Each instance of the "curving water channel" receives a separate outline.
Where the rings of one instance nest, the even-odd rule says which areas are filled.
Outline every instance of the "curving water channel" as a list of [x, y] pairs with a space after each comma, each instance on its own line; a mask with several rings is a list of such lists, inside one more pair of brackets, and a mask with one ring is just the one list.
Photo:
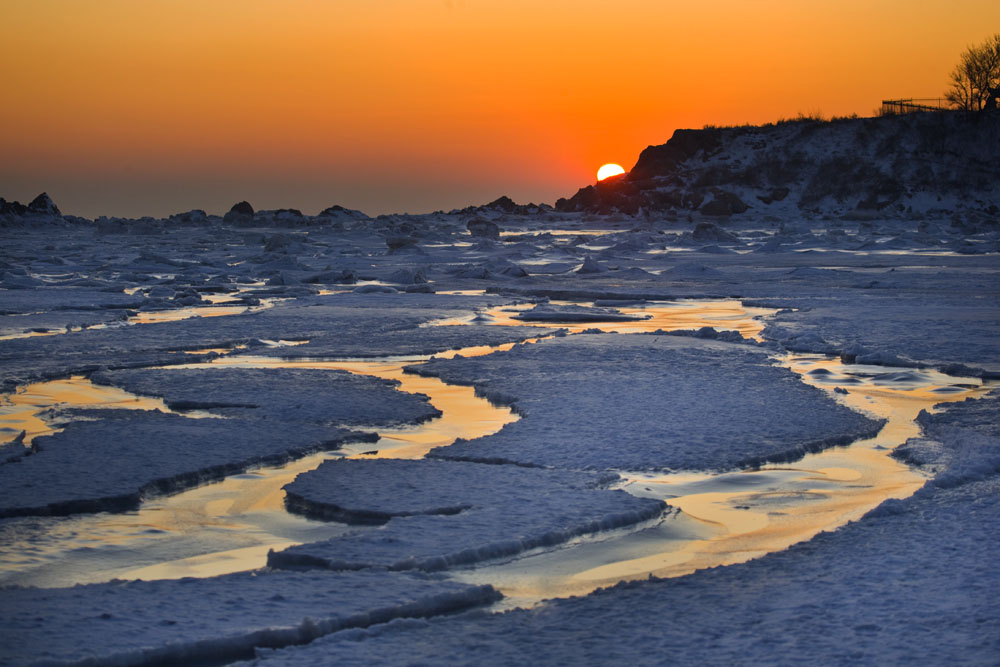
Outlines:
[[[725, 474], [689, 473], [662, 475], [623, 472], [620, 487], [636, 495], [662, 498], [674, 508], [656, 522], [578, 539], [563, 546], [452, 573], [457, 580], [495, 585], [506, 597], [503, 607], [530, 606], [545, 598], [583, 594], [624, 579], [682, 575], [697, 569], [740, 562], [785, 547], [856, 518], [888, 498], [909, 496], [925, 479], [887, 455], [891, 449], [920, 432], [914, 420], [919, 411], [947, 401], [982, 395], [987, 390], [978, 379], [950, 377], [930, 371], [849, 365], [817, 355], [787, 355], [781, 363], [851, 407], [889, 420], [876, 438], [808, 456], [793, 464]], [[1, 521], [0, 583], [51, 586], [124, 578], [152, 579], [215, 575], [263, 566], [268, 550], [333, 537], [348, 530], [341, 524], [310, 520], [285, 512], [283, 486], [331, 456], [419, 458], [432, 448], [493, 433], [517, 417], [475, 396], [473, 389], [403, 372], [403, 367], [424, 361], [428, 357], [355, 360], [292, 360], [234, 355], [210, 363], [253, 367], [334, 369], [399, 381], [399, 390], [427, 394], [443, 416], [418, 426], [379, 431], [381, 440], [299, 460], [283, 466], [259, 469], [170, 496], [148, 499], [137, 512]], [[39, 436], [52, 428], [38, 414], [61, 403], [165, 410], [163, 402], [74, 379], [28, 386], [16, 395], [4, 397], [0, 421]], [[743, 308], [738, 301], [692, 302], [646, 304], [620, 310], [652, 316], [637, 324], [647, 331], [711, 326], [740, 331], [745, 337], [759, 337], [763, 312]], [[468, 321], [553, 327], [551, 323], [511, 320], [521, 308], [504, 307], [469, 316]], [[507, 346], [468, 348], [437, 356], [490, 354]], [[620, 332], [636, 322], [570, 326]]]
[[808, 455], [791, 464], [768, 465], [756, 470], [721, 473], [700, 472], [659, 474], [621, 472], [622, 481], [616, 486], [638, 496], [660, 498], [677, 510], [659, 521], [636, 529], [584, 537], [562, 547], [456, 573], [455, 578], [470, 583], [491, 583], [505, 594], [501, 609], [533, 605], [546, 598], [582, 595], [624, 580], [681, 576], [699, 569], [743, 562], [785, 548], [856, 519], [889, 498], [906, 498], [923, 485], [926, 477], [890, 456], [890, 451], [921, 432], [915, 420], [921, 410], [933, 411], [941, 403], [981, 397], [993, 389], [976, 378], [959, 378], [934, 371], [846, 364], [824, 355], [785, 354], [781, 362], [808, 383], [831, 391], [831, 395], [850, 407], [887, 421], [875, 437]]
[[[334, 537], [347, 531], [346, 525], [307, 519], [285, 511], [283, 487], [301, 473], [317, 468], [327, 458], [348, 456], [363, 457], [421, 458], [432, 448], [449, 444], [459, 437], [474, 438], [492, 434], [516, 418], [508, 408], [496, 407], [476, 396], [473, 387], [448, 385], [438, 379], [404, 373], [402, 367], [425, 361], [430, 357], [400, 357], [376, 360], [313, 360], [291, 361], [267, 357], [237, 356], [216, 359], [213, 364], [260, 368], [298, 368], [340, 370], [398, 381], [400, 391], [426, 394], [443, 416], [415, 426], [379, 430], [380, 440], [309, 456], [284, 465], [260, 468], [173, 495], [147, 499], [136, 512], [0, 520], [0, 563], [0, 582], [53, 587], [126, 578], [156, 579], [214, 575], [263, 567], [268, 550]], [[58, 429], [41, 419], [44, 411], [56, 406], [121, 407], [170, 411], [161, 400], [136, 396], [120, 389], [95, 385], [80, 376], [65, 380], [31, 385], [16, 394], [3, 397], [5, 404], [0, 406], [0, 424], [9, 415], [17, 426], [31, 428], [33, 438]], [[485, 354], [500, 349], [510, 349], [513, 343], [493, 348], [465, 348], [436, 356]], [[208, 364], [191, 364], [167, 368], [198, 368]]]

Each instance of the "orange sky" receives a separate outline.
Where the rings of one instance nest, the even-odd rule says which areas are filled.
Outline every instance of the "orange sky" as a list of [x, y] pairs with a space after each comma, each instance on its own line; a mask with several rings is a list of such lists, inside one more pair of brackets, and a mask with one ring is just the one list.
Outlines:
[[165, 215], [198, 207], [220, 214], [241, 198], [260, 208], [295, 207], [312, 214], [333, 203], [376, 213], [446, 210], [509, 195], [518, 201], [552, 202], [593, 181], [597, 167], [609, 160], [630, 168], [645, 145], [663, 143], [677, 127], [766, 122], [803, 113], [872, 115], [882, 98], [940, 96], [962, 49], [1000, 30], [1000, 3], [995, 0], [715, 0], [711, 2], [643, 0], [0, 0], [0, 72], [4, 90], [0, 113], [0, 196], [26, 201], [46, 189], [64, 212], [82, 215]]

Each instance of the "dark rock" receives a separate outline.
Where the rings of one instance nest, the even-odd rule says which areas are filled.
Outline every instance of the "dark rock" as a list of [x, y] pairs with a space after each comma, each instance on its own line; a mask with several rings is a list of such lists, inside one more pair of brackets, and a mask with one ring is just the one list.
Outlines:
[[765, 204], [770, 204], [774, 202], [784, 200], [790, 192], [789, 187], [778, 187], [769, 191], [768, 195], [758, 195], [756, 198]]
[[474, 218], [467, 222], [466, 226], [468, 230], [473, 237], [482, 237], [495, 240], [499, 240], [500, 236], [500, 228], [496, 223], [479, 218]]
[[717, 129], [692, 130], [688, 129], [677, 129], [665, 145], [650, 146], [643, 150], [636, 164], [628, 173], [628, 180], [635, 182], [662, 177], [676, 171], [678, 165], [699, 153], [706, 154], [717, 150], [722, 142], [722, 131]]
[[501, 196], [484, 207], [495, 209], [503, 212], [512, 214], [519, 213], [522, 207], [517, 204], [508, 196]]
[[746, 211], [749, 207], [734, 194], [722, 191], [717, 191], [714, 196], [714, 199], [701, 207], [700, 212], [705, 215], [716, 216], [724, 216], [742, 213]]
[[175, 223], [188, 224], [205, 224], [208, 220], [208, 214], [203, 210], [195, 209], [190, 211], [169, 216], [169, 220]]
[[556, 209], [560, 211], [588, 211], [604, 214], [617, 213], [636, 214], [640, 207], [640, 190], [623, 176], [609, 178], [596, 184], [582, 188], [570, 199], [561, 199], [556, 202]]
[[62, 216], [61, 212], [46, 192], [42, 192], [28, 204], [28, 210], [33, 213], [55, 216]]
[[386, 244], [390, 254], [400, 251], [404, 249], [416, 248], [419, 241], [416, 237], [410, 236], [391, 236], [386, 238]]
[[292, 238], [286, 234], [276, 234], [266, 239], [264, 246], [265, 251], [270, 252], [274, 252], [279, 250], [286, 249], [292, 244]]
[[327, 208], [320, 212], [319, 217], [330, 217], [338, 219], [348, 219], [359, 220], [368, 219], [369, 216], [360, 211], [351, 209], [338, 205], [334, 205]]
[[692, 239], [699, 242], [735, 242], [739, 239], [734, 235], [709, 222], [700, 222], [695, 227], [691, 234]]
[[241, 201], [233, 206], [223, 219], [226, 224], [237, 224], [251, 222], [253, 221], [254, 213], [253, 207], [247, 201]]
[[27, 207], [17, 201], [7, 201], [0, 197], [0, 215], [5, 215], [21, 217], [27, 213]]
[[513, 215], [531, 215], [541, 212], [553, 210], [551, 206], [544, 204], [538, 205], [533, 203], [525, 204], [517, 204], [510, 197], [502, 196], [497, 199], [487, 204], [479, 206], [470, 206], [460, 210], [451, 211], [453, 214], [472, 215], [496, 212]]

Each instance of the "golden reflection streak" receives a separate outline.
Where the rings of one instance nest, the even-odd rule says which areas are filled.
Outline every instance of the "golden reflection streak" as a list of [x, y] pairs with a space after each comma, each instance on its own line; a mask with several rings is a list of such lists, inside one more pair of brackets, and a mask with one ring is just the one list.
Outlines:
[[196, 306], [171, 310], [151, 311], [143, 311], [127, 318], [127, 322], [135, 324], [145, 324], [169, 322], [199, 317], [206, 318], [242, 314], [251, 310], [251, 306], [243, 305], [236, 306]]
[[[431, 405], [441, 411], [442, 415], [421, 425], [378, 429], [380, 442], [346, 446], [341, 450], [353, 458], [398, 458], [415, 459], [422, 458], [433, 448], [450, 444], [457, 438], [472, 439], [496, 433], [506, 424], [518, 420], [508, 407], [495, 407], [476, 395], [473, 387], [447, 384], [437, 378], [405, 373], [403, 367], [423, 363], [424, 357], [394, 361], [376, 360], [300, 360], [260, 357], [225, 357], [211, 361], [210, 365], [255, 367], [339, 370], [399, 382], [397, 389], [406, 393], [423, 394], [429, 397]], [[442, 358], [482, 356], [496, 351], [513, 349], [515, 342], [496, 346], [477, 346], [448, 351], [434, 356]], [[181, 368], [197, 367], [200, 365], [185, 365]]]
[[24, 386], [13, 393], [0, 396], [0, 424], [6, 429], [26, 432], [24, 443], [29, 445], [35, 437], [51, 434], [62, 429], [54, 429], [39, 416], [42, 412], [54, 408], [71, 407], [102, 407], [147, 410], [171, 411], [161, 399], [138, 396], [117, 388], [93, 384], [83, 376], [76, 375], [66, 379], [36, 383]]
[[[496, 407], [476, 395], [473, 387], [448, 385], [436, 378], [403, 373], [404, 366], [422, 363], [423, 358], [396, 361], [372, 360], [335, 361], [282, 359], [265, 357], [224, 357], [205, 364], [187, 364], [184, 368], [203, 368], [207, 365], [222, 366], [340, 370], [399, 382], [398, 391], [426, 394], [443, 415], [420, 425], [379, 430], [380, 440], [376, 443], [349, 444], [336, 452], [318, 453], [279, 467], [258, 469], [252, 477], [237, 476], [174, 495], [146, 502], [137, 514], [136, 522], [166, 532], [183, 532], [186, 526], [214, 526], [228, 530], [253, 531], [263, 543], [255, 546], [200, 555], [127, 571], [114, 575], [148, 580], [191, 576], [210, 576], [260, 567], [265, 563], [268, 550], [285, 548], [299, 543], [263, 533], [243, 518], [257, 513], [284, 513], [285, 486], [302, 473], [316, 469], [323, 461], [346, 454], [350, 458], [394, 458], [419, 459], [435, 447], [448, 445], [459, 437], [471, 439], [492, 434], [518, 418], [508, 408]], [[512, 343], [496, 347], [480, 346], [450, 351], [436, 356], [477, 356], [513, 347]]]
[[[608, 333], [650, 333], [658, 330], [669, 331], [696, 329], [708, 326], [721, 330], [736, 330], [745, 338], [762, 341], [761, 333], [764, 328], [763, 318], [774, 314], [775, 310], [771, 309], [744, 306], [739, 300], [715, 300], [710, 302], [688, 301], [662, 302], [649, 302], [643, 305], [616, 307], [620, 312], [627, 315], [652, 316], [648, 319], [619, 322], [592, 322], [524, 321], [516, 318], [518, 312], [532, 309], [536, 304], [532, 303], [492, 308], [482, 312], [481, 317], [488, 319], [490, 325], [519, 326], [529, 326], [566, 329], [572, 334], [595, 328]], [[468, 325], [476, 323], [469, 318], [453, 318], [434, 322], [434, 325]], [[575, 302], [550, 301], [553, 306], [581, 305]]]

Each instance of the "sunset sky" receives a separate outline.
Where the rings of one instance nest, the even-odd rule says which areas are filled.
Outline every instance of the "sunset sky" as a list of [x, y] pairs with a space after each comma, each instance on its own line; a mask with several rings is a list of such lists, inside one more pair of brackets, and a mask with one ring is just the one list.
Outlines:
[[242, 198], [259, 208], [295, 207], [311, 214], [336, 203], [372, 214], [458, 208], [508, 195], [520, 202], [552, 202], [595, 180], [596, 168], [608, 161], [630, 168], [644, 147], [665, 142], [675, 128], [767, 122], [804, 113], [873, 115], [883, 98], [940, 96], [963, 49], [1000, 31], [1000, 3], [995, 0], [715, 0], [710, 2], [650, 0], [0, 0], [0, 70], [4, 91], [0, 112], [0, 196], [26, 202], [44, 189], [66, 213], [81, 215], [162, 216], [195, 208], [221, 214]]

